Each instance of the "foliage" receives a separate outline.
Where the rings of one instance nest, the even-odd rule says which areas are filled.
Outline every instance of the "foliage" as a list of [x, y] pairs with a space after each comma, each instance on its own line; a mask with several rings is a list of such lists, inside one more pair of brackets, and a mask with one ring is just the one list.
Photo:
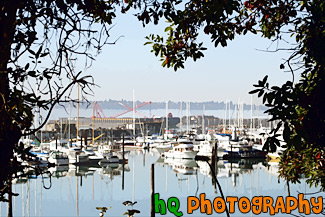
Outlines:
[[[282, 86], [270, 86], [266, 77], [255, 85], [256, 89], [250, 92], [252, 94], [257, 93], [269, 109], [267, 111], [272, 117], [270, 121], [277, 120], [280, 124], [272, 131], [272, 135], [267, 141], [264, 148], [273, 152], [284, 142], [287, 148], [281, 158], [281, 176], [295, 183], [301, 175], [305, 176], [311, 184], [321, 184], [322, 190], [325, 190], [325, 148], [324, 143], [325, 121], [324, 117], [325, 105], [324, 101], [325, 25], [325, 2], [320, 0], [249, 0], [244, 2], [236, 0], [212, 0], [200, 1], [196, 0], [180, 1], [175, 0], [163, 1], [151, 1], [150, 5], [143, 6], [136, 4], [141, 1], [129, 0], [128, 4], [136, 8], [142, 8], [141, 12], [137, 14], [138, 18], [145, 25], [152, 21], [157, 24], [159, 19], [164, 18], [171, 24], [164, 30], [168, 33], [166, 41], [163, 36], [153, 35], [147, 36], [148, 44], [152, 44], [152, 51], [155, 55], [160, 56], [163, 67], [172, 67], [176, 70], [184, 67], [184, 63], [189, 57], [195, 61], [203, 56], [203, 43], [198, 40], [198, 36], [203, 33], [208, 34], [215, 46], [227, 46], [227, 42], [234, 39], [236, 35], [243, 34], [250, 32], [272, 40], [272, 42], [281, 41], [287, 35], [295, 39], [296, 44], [284, 48], [278, 47], [273, 51], [286, 50], [291, 52], [291, 56], [280, 65], [280, 70], [287, 66], [294, 80], [285, 82]], [[300, 80], [295, 82], [294, 73], [300, 73]]]
[[[280, 176], [281, 176], [293, 182], [299, 182], [299, 179], [302, 175], [308, 178], [307, 182], [311, 184], [320, 184], [323, 191], [325, 187], [325, 172], [324, 145], [323, 141], [324, 133], [324, 114], [321, 112], [324, 108], [318, 97], [314, 97], [313, 101], [307, 101], [312, 95], [303, 93], [307, 90], [300, 88], [304, 80], [294, 85], [292, 82], [288, 81], [280, 87], [274, 86], [270, 88], [267, 82], [267, 76], [263, 81], [259, 81], [259, 84], [253, 85], [259, 88], [250, 93], [257, 92], [262, 97], [263, 95], [263, 102], [270, 108], [266, 111], [273, 116], [271, 120], [280, 120], [277, 127], [272, 130], [273, 136], [269, 137], [265, 145], [266, 150], [274, 152], [277, 146], [281, 146], [287, 148], [281, 157], [280, 166]], [[317, 93], [316, 95], [321, 97], [321, 94]], [[317, 91], [316, 87], [312, 92]], [[287, 145], [280, 145], [284, 142]], [[303, 97], [304, 101], [300, 103]]]
[[103, 217], [107, 210], [112, 208], [113, 207], [106, 208], [108, 207], [96, 207], [96, 209], [101, 211], [99, 216], [102, 217]]
[[[0, 157], [0, 189], [5, 189], [7, 185], [6, 180], [16, 173], [15, 167], [9, 163], [13, 156], [13, 151], [17, 145], [20, 137], [33, 134], [45, 124], [49, 117], [52, 110], [56, 104], [73, 100], [71, 94], [73, 87], [78, 84], [81, 88], [83, 99], [87, 94], [91, 94], [91, 87], [95, 83], [90, 75], [82, 76], [81, 68], [88, 68], [94, 58], [105, 44], [115, 44], [108, 42], [110, 26], [115, 15], [114, 2], [99, 0], [95, 1], [65, 0], [15, 0], [11, 1], [5, 0], [0, 3], [0, 113], [0, 146], [1, 150]], [[45, 110], [46, 116], [41, 118], [35, 123], [35, 114], [40, 113]], [[78, 63], [83, 62], [86, 64], [82, 67]], [[84, 61], [79, 60], [82, 56]]]
[[[107, 24], [111, 24], [114, 17], [113, 7], [105, 1], [65, 1], [52, 1], [48, 0], [44, 1], [29, 0], [27, 1], [17, 1], [16, 10], [17, 17], [13, 23], [14, 28], [14, 32], [12, 36], [11, 51], [7, 67], [7, 72], [9, 76], [10, 88], [10, 94], [5, 106], [8, 114], [15, 123], [19, 125], [21, 130], [30, 131], [31, 126], [33, 119], [33, 109], [38, 108], [50, 111], [54, 105], [60, 102], [69, 100], [69, 92], [74, 84], [78, 83], [81, 85], [83, 92], [87, 94], [87, 89], [92, 82], [90, 76], [81, 77], [80, 72], [75, 72], [77, 59], [78, 56], [86, 56], [86, 61], [93, 60], [94, 57], [90, 49], [95, 49], [98, 53], [102, 46], [107, 43], [108, 35], [109, 37]], [[99, 30], [96, 30], [92, 25], [99, 24]]]
[[[0, 146], [2, 150], [0, 158], [0, 179], [9, 174], [7, 166], [14, 147], [21, 135], [33, 134], [46, 122], [55, 104], [72, 100], [70, 94], [73, 86], [78, 83], [83, 91], [83, 95], [91, 93], [90, 86], [94, 84], [90, 76], [82, 76], [77, 64], [81, 57], [85, 57], [85, 67], [89, 67], [93, 59], [100, 51], [103, 45], [108, 44], [109, 31], [117, 9], [120, 8], [122, 13], [133, 10], [137, 11], [136, 16], [145, 26], [151, 22], [157, 24], [163, 17], [171, 24], [165, 30], [168, 35], [166, 41], [162, 36], [149, 35], [147, 44], [152, 44], [155, 55], [160, 56], [164, 67], [172, 67], [176, 70], [184, 67], [184, 62], [189, 58], [196, 60], [204, 56], [203, 43], [198, 40], [198, 36], [203, 33], [209, 35], [215, 46], [227, 46], [228, 41], [234, 39], [236, 35], [250, 32], [275, 41], [281, 40], [287, 33], [296, 39], [296, 45], [287, 49], [293, 54], [279, 67], [284, 70], [286, 64], [293, 75], [295, 70], [300, 70], [301, 74], [300, 82], [289, 81], [280, 87], [270, 87], [266, 78], [259, 82], [253, 92], [258, 93], [268, 107], [273, 120], [280, 120], [282, 125], [273, 130], [274, 135], [265, 146], [273, 151], [279, 142], [279, 129], [284, 127], [283, 139], [288, 147], [281, 160], [282, 176], [292, 181], [297, 181], [297, 176], [302, 173], [313, 183], [320, 183], [324, 190], [324, 97], [324, 90], [325, 34], [325, 3], [321, 0], [251, 0], [243, 2], [238, 0], [189, 0], [185, 1], [175, 0], [153, 0], [149, 1], [135, 0], [95, 0], [56, 0], [5, 0], [0, 2]], [[33, 124], [35, 109], [48, 111], [47, 117], [39, 121], [37, 128]], [[0, 190], [5, 186], [1, 181]], [[299, 158], [305, 161], [298, 163]]]

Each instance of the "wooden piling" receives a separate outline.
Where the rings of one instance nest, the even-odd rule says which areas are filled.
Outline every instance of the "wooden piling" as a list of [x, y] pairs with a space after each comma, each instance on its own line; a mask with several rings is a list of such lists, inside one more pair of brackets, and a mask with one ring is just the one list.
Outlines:
[[212, 153], [211, 164], [214, 170], [215, 170], [214, 165], [215, 167], [215, 147], [212, 147]]
[[218, 151], [217, 150], [218, 146], [218, 142], [216, 140], [214, 148], [215, 153], [214, 154], [215, 160], [215, 164], [214, 166], [215, 170], [216, 175], [218, 172], [217, 164], [219, 159], [218, 158]]
[[81, 138], [81, 143], [80, 146], [82, 150], [83, 144], [83, 137], [81, 136], [80, 140]]
[[122, 134], [122, 153], [123, 159], [123, 163], [125, 163], [125, 159], [124, 152], [125, 152], [124, 147], [124, 131]]
[[56, 151], [58, 148], [58, 143], [57, 139], [58, 139], [56, 134], [56, 141], [55, 139], [56, 143]]
[[84, 133], [83, 137], [84, 135], [84, 145], [86, 149], [88, 145], [87, 143], [89, 142], [87, 140], [88, 130], [85, 130]]
[[13, 217], [12, 202], [12, 193], [13, 195], [12, 188], [12, 183], [11, 179], [9, 179], [9, 183], [8, 184], [9, 188], [8, 199], [9, 200], [8, 203], [8, 217]]
[[154, 164], [151, 164], [151, 217], [155, 217], [155, 211], [154, 196], [155, 193], [154, 188], [154, 182], [155, 184], [154, 177]]
[[218, 142], [216, 141], [214, 145], [214, 151], [215, 151], [214, 155], [216, 159], [217, 162], [218, 160], [218, 151], [217, 150], [218, 146]]
[[125, 183], [124, 179], [125, 180], [124, 176], [125, 178], [124, 172], [125, 174], [125, 162], [123, 162], [122, 166], [123, 164], [122, 171], [122, 190], [124, 190], [124, 181]]

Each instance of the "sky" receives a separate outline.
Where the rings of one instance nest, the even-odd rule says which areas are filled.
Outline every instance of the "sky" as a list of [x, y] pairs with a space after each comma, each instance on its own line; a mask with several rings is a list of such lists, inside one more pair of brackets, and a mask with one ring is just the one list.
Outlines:
[[[209, 49], [204, 52], [205, 57], [194, 62], [189, 59], [185, 64], [185, 68], [176, 72], [172, 69], [162, 68], [159, 58], [152, 54], [150, 45], [144, 46], [146, 41], [145, 37], [151, 33], [162, 33], [166, 24], [162, 20], [158, 26], [150, 25], [144, 28], [137, 18], [130, 15], [118, 15], [114, 22], [115, 26], [110, 31], [110, 37], [112, 42], [122, 35], [115, 45], [107, 45], [97, 57], [92, 66], [84, 73], [93, 75], [96, 84], [100, 86], [94, 88], [94, 96], [88, 98], [92, 100], [132, 100], [134, 91], [136, 100], [145, 101], [189, 101], [194, 102], [217, 101], [227, 101], [251, 103], [251, 96], [247, 93], [253, 89], [253, 85], [267, 74], [272, 85], [279, 85], [287, 80], [291, 80], [291, 73], [280, 70], [279, 66], [289, 54], [285, 52], [264, 52], [258, 50], [266, 50], [272, 42], [250, 33], [244, 36], [238, 36], [224, 48], [220, 47], [215, 48], [206, 35], [201, 36], [205, 46]], [[260, 103], [255, 95], [253, 103]]]

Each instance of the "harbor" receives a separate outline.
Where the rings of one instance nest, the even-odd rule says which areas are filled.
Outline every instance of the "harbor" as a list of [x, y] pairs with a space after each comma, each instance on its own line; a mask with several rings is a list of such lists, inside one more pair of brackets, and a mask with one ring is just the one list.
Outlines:
[[[271, 132], [271, 128], [276, 126], [276, 122], [267, 122], [267, 118], [253, 117], [253, 111], [244, 117], [243, 106], [238, 106], [232, 111], [226, 107], [223, 118], [205, 114], [204, 106], [201, 115], [190, 115], [199, 111], [191, 111], [188, 102], [185, 114], [174, 116], [176, 110], [169, 110], [167, 102], [164, 112], [165, 116], [148, 117], [143, 114], [139, 116], [136, 105], [107, 118], [98, 103], [93, 102], [92, 117], [63, 117], [56, 120], [50, 120], [34, 137], [22, 138], [19, 144], [28, 151], [29, 158], [19, 152], [15, 154], [18, 162], [26, 167], [12, 182], [12, 190], [21, 196], [13, 197], [10, 203], [14, 216], [91, 216], [96, 215], [121, 216], [123, 211], [136, 210], [140, 212], [127, 215], [155, 216], [160, 214], [154, 212], [153, 192], [157, 193], [161, 199], [177, 198], [180, 204], [186, 204], [188, 197], [198, 198], [204, 195], [208, 200], [225, 195], [238, 198], [245, 197], [267, 196], [273, 198], [284, 197], [301, 192], [307, 195], [318, 191], [317, 187], [309, 187], [304, 178], [300, 176], [300, 183], [290, 183], [279, 177], [280, 154], [286, 149], [280, 146], [274, 153], [263, 148]], [[51, 205], [55, 200], [63, 210], [55, 211]], [[242, 212], [237, 209], [232, 216], [242, 216]], [[178, 207], [186, 215], [186, 206]], [[174, 212], [169, 212], [166, 216], [175, 216]], [[210, 213], [195, 212], [200, 216]], [[243, 216], [252, 216], [251, 211]], [[119, 117], [127, 112], [129, 116]], [[279, 217], [287, 214], [278, 213]]]
[[273, 216], [286, 217], [325, 216], [325, 148], [324, 144], [325, 120], [324, 86], [325, 82], [325, 8], [322, 0], [304, 1], [265, 1], [261, 0], [229, 1], [137, 1], [133, 0], [115, 1], [85, 1], [57, 0], [38, 1], [2, 0], [1, 4], [0, 23], [0, 216], [15, 217], [86, 217], [95, 216], [158, 217], [221, 216], [226, 217], [259, 216], [264, 217]]
[[[174, 117], [166, 108], [166, 117], [154, 118], [135, 118], [130, 117], [114, 118], [101, 117], [83, 118], [63, 118], [51, 121], [33, 138], [26, 138], [20, 141], [33, 157], [25, 159], [21, 154], [16, 156], [25, 168], [18, 177], [12, 180], [12, 190], [20, 196], [12, 198], [11, 205], [14, 216], [89, 216], [104, 215], [103, 206], [107, 216], [119, 216], [131, 208], [141, 212], [134, 216], [153, 216], [152, 212], [154, 204], [148, 202], [153, 198], [152, 191], [158, 193], [160, 198], [167, 199], [171, 197], [177, 198], [181, 204], [180, 208], [187, 217], [185, 205], [188, 197], [198, 197], [202, 194], [211, 201], [222, 194], [235, 197], [269, 196], [275, 198], [282, 196], [294, 195], [298, 192], [308, 193], [317, 191], [316, 187], [309, 188], [302, 176], [301, 183], [289, 184], [279, 177], [279, 158], [282, 150], [281, 146], [274, 154], [263, 149], [263, 145], [267, 139], [270, 125], [265, 120], [239, 117], [224, 119], [205, 115]], [[237, 209], [232, 216], [251, 216], [252, 212], [244, 214]], [[6, 213], [6, 209], [2, 203], [0, 214]], [[134, 208], [122, 204], [128, 201], [133, 204]], [[60, 211], [53, 209], [53, 203], [60, 207]], [[202, 216], [207, 214], [196, 211], [195, 215]], [[176, 216], [171, 211], [166, 216]]]

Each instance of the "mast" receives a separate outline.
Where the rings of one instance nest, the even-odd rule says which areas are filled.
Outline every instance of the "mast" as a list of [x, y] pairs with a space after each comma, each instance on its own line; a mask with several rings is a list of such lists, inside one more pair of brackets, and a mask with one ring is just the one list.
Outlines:
[[250, 130], [252, 134], [253, 122], [253, 95], [251, 95], [251, 114], [250, 129]]
[[71, 115], [71, 103], [69, 103], [69, 111], [68, 126], [69, 126], [68, 129], [68, 140], [70, 144], [71, 142], [71, 135], [70, 137], [71, 131], [70, 123]]
[[225, 112], [224, 125], [224, 133], [226, 133], [227, 121], [227, 108], [228, 104], [227, 103], [227, 99], [225, 102]]
[[205, 122], [204, 118], [205, 108], [205, 104], [203, 104], [203, 108], [202, 121], [202, 134], [205, 134]]
[[187, 135], [189, 132], [189, 102], [187, 102], [186, 118], [187, 131]]
[[77, 97], [77, 127], [76, 131], [77, 129], [76, 136], [76, 143], [78, 142], [79, 132], [79, 91], [80, 87], [79, 82], [77, 87], [79, 88], [77, 88], [78, 92]]
[[169, 128], [168, 123], [168, 101], [166, 101], [166, 132], [168, 135], [168, 126]]
[[60, 124], [60, 139], [62, 142], [63, 137], [62, 139], [63, 136], [62, 135], [62, 118], [59, 118]]
[[93, 105], [93, 109], [92, 124], [92, 145], [95, 145], [94, 140], [94, 126], [95, 112], [95, 104], [98, 102], [94, 102]]
[[240, 101], [238, 97], [237, 108], [237, 127], [240, 128]]
[[228, 115], [229, 121], [229, 130], [230, 128], [230, 124], [231, 126], [230, 119], [230, 107], [231, 105], [229, 100], [228, 112], [229, 111]]
[[180, 103], [180, 133], [182, 133], [182, 100]]
[[135, 139], [135, 92], [133, 88], [133, 131], [134, 141]]

